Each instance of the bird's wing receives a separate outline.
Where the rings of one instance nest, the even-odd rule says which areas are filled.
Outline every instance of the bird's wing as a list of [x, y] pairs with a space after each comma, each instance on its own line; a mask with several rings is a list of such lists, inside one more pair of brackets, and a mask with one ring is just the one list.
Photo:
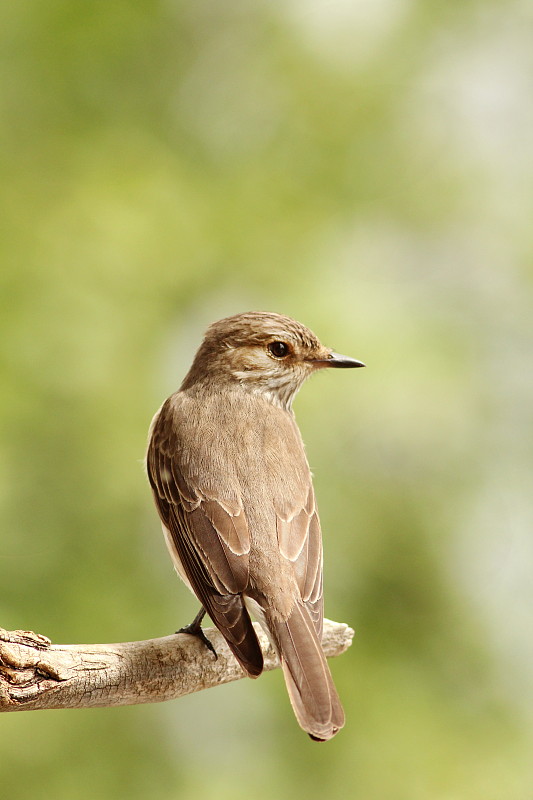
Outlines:
[[153, 425], [147, 456], [147, 471], [158, 511], [186, 576], [195, 593], [243, 667], [252, 676], [260, 675], [263, 665], [262, 653], [242, 596], [248, 584], [250, 539], [247, 522], [243, 509], [211, 497], [207, 498], [185, 478], [179, 464], [179, 441], [171, 408], [167, 402], [162, 408]]
[[305, 502], [289, 512], [285, 509], [278, 508], [276, 522], [279, 548], [283, 556], [293, 563], [295, 576], [301, 597], [308, 609], [319, 638], [321, 640], [323, 623], [323, 559], [321, 529], [310, 474]]

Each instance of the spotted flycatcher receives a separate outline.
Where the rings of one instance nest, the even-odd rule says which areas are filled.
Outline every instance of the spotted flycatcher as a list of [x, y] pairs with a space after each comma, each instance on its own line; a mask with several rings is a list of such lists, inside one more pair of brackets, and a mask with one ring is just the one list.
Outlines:
[[174, 566], [182, 579], [200, 600], [203, 609], [186, 631], [201, 635], [200, 622], [206, 610], [248, 676], [257, 677], [263, 670], [262, 653], [250, 617], [250, 612], [260, 621], [278, 653], [292, 706], [300, 726], [315, 740], [329, 740], [344, 724], [344, 714], [321, 645], [323, 619], [322, 540], [311, 475], [301, 437], [292, 410], [292, 400], [305, 379], [323, 367], [351, 368], [365, 366], [359, 361], [340, 355], [323, 346], [310, 330], [288, 317], [266, 312], [249, 312], [223, 319], [210, 326], [179, 391], [166, 400], [152, 422], [147, 458], [148, 475]]

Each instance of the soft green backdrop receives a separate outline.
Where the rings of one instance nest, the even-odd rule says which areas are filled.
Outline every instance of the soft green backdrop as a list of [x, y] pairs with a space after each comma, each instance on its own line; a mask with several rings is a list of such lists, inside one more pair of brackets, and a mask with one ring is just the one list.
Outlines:
[[347, 727], [332, 743], [317, 747], [296, 727], [278, 672], [158, 706], [5, 715], [0, 721], [0, 782], [3, 797], [73, 800], [335, 798], [392, 800], [529, 800], [533, 795], [533, 511], [531, 473], [533, 462], [533, 148], [533, 14], [521, 0], [471, 0], [432, 4], [421, 0], [123, 1], [20, 0], [2, 4], [0, 27], [0, 626], [38, 630], [58, 642], [119, 641], [165, 635], [191, 618], [197, 605], [173, 575], [142, 468], [147, 427], [160, 402], [179, 385], [207, 323], [221, 316], [249, 309], [277, 310], [306, 322], [328, 345], [368, 362], [366, 371], [321, 375], [305, 386], [295, 405], [315, 478], [326, 542], [326, 615], [356, 627], [352, 650], [331, 665], [347, 710]]

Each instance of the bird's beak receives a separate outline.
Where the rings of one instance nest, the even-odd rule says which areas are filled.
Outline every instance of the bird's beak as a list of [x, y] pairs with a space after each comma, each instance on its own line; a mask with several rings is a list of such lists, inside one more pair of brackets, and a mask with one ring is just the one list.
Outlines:
[[312, 362], [318, 367], [347, 368], [365, 367], [366, 365], [361, 361], [331, 351], [327, 357], [323, 359], [316, 359]]

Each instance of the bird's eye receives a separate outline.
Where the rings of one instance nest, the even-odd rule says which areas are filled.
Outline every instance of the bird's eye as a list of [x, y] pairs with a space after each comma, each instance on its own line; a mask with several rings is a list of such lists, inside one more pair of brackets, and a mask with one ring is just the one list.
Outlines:
[[286, 357], [289, 353], [289, 346], [285, 343], [281, 341], [273, 341], [268, 346], [268, 350], [270, 354], [276, 358], [280, 359]]

